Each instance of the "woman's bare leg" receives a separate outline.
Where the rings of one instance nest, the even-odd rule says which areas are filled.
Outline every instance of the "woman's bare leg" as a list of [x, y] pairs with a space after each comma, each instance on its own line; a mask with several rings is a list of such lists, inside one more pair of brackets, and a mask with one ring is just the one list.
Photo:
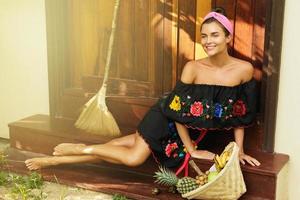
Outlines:
[[[70, 147], [79, 146], [83, 148], [91, 148], [95, 150], [95, 152], [85, 153], [74, 155], [60, 156], [56, 156], [41, 158], [37, 158], [29, 159], [25, 161], [26, 165], [30, 170], [34, 170], [53, 165], [66, 164], [88, 162], [98, 162], [102, 160], [113, 163], [120, 164], [124, 164], [130, 166], [135, 166], [143, 163], [147, 159], [151, 152], [147, 144], [141, 137], [138, 133], [115, 139], [105, 144], [88, 146], [81, 144], [62, 144], [57, 146], [55, 151], [56, 153], [58, 149], [58, 154], [63, 155], [63, 152], [59, 151], [60, 147], [66, 146]], [[112, 153], [105, 153], [110, 152]]]
[[[122, 137], [112, 139], [105, 144], [109, 144], [117, 146], [121, 146], [130, 147], [134, 145], [135, 144], [136, 134], [137, 133], [132, 133], [134, 134], [130, 134]], [[64, 145], [79, 145], [86, 146], [85, 144], [79, 143], [81, 144], [75, 143], [61, 143]], [[61, 157], [61, 154], [58, 154], [54, 149], [53, 155], [58, 155], [56, 156], [60, 155]], [[58, 146], [61, 144], [57, 145]]]
[[134, 145], [130, 147], [113, 145], [109, 143], [96, 145], [68, 144], [70, 143], [61, 144], [55, 147], [55, 155], [60, 155], [64, 156], [69, 155], [95, 155], [106, 158], [115, 160], [123, 164], [130, 166], [135, 166], [140, 164], [147, 159], [151, 152], [148, 145], [140, 135], [137, 132], [135, 135], [135, 141]]
[[45, 168], [45, 167], [58, 165], [65, 164], [84, 163], [93, 163], [101, 161], [104, 161], [102, 160], [112, 163], [118, 164], [120, 163], [116, 161], [111, 159], [105, 159], [107, 158], [100, 159], [100, 157], [95, 155], [77, 155], [79, 156], [73, 155], [75, 156], [56, 156], [42, 157], [29, 159], [24, 162], [29, 170], [36, 170], [41, 168]]
[[[31, 170], [35, 170], [46, 167], [56, 165], [64, 164], [81, 163], [94, 163], [102, 161], [106, 161], [111, 163], [120, 164], [119, 162], [115, 160], [102, 157], [102, 158], [96, 155], [78, 155], [74, 156], [56, 156], [36, 158], [29, 159], [25, 161], [26, 166]], [[129, 135], [118, 138], [113, 139], [107, 143], [114, 145], [119, 146], [125, 146], [129, 147], [134, 145], [135, 141], [135, 133]], [[74, 144], [72, 143], [67, 143], [70, 144]], [[81, 144], [79, 145], [83, 145], [85, 144]]]
[[106, 143], [118, 146], [125, 146], [130, 147], [134, 145], [136, 137], [136, 133], [135, 133], [121, 137], [113, 139]]
[[[81, 163], [94, 163], [98, 162], [105, 161], [112, 163], [119, 164], [119, 162], [115, 160], [102, 157], [102, 158], [96, 155], [76, 155], [72, 156], [60, 156], [42, 157], [29, 159], [25, 161], [26, 166], [31, 170], [35, 170], [46, 167], [56, 165], [64, 164]], [[129, 147], [134, 145], [135, 139], [135, 133], [123, 137], [117, 138], [114, 139], [108, 142], [108, 143], [113, 145], [120, 146], [124, 145]], [[79, 145], [83, 145], [85, 144], [81, 144]], [[73, 143], [68, 143], [71, 144]]]

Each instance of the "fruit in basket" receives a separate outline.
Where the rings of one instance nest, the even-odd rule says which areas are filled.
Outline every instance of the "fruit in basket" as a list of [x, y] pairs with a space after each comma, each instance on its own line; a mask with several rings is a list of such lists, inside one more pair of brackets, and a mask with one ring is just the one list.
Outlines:
[[208, 179], [207, 174], [204, 174], [196, 176], [196, 182], [201, 186], [205, 185], [208, 181]]
[[215, 166], [217, 171], [220, 172], [224, 166], [223, 167], [223, 163], [222, 163], [220, 158], [218, 154], [216, 154], [214, 158], [214, 160]]
[[215, 166], [218, 172], [219, 172], [223, 169], [230, 158], [231, 154], [231, 151], [229, 150], [225, 150], [227, 151], [223, 151], [223, 153], [219, 156], [217, 153], [216, 156], [214, 158]]
[[232, 152], [229, 150], [225, 150], [227, 151], [223, 151], [221, 155], [220, 155], [222, 162], [226, 164], [226, 161], [227, 163], [230, 158]]
[[207, 177], [207, 181], [210, 182], [216, 178], [219, 173], [218, 171], [213, 171], [209, 172], [209, 173]]
[[154, 173], [156, 174], [153, 176], [157, 179], [156, 180], [155, 182], [161, 184], [161, 185], [172, 186], [176, 186], [177, 191], [182, 194], [184, 194], [198, 188], [199, 186], [199, 184], [197, 184], [196, 179], [189, 177], [178, 178], [175, 173], [165, 168], [161, 167], [159, 167], [159, 171]]

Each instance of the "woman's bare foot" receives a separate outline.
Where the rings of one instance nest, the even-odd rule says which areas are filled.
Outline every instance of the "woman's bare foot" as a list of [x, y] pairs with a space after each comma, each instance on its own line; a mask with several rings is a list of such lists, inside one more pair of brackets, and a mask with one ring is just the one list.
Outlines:
[[213, 159], [215, 155], [215, 154], [209, 151], [205, 150], [196, 150], [192, 152], [191, 151], [191, 156], [192, 158], [203, 159], [213, 160]]
[[85, 146], [86, 148], [86, 145], [84, 144], [65, 143], [64, 143], [57, 145], [54, 149], [53, 155], [57, 156], [70, 155], [78, 155], [82, 154], [82, 151]]
[[58, 164], [55, 157], [40, 157], [42, 158], [37, 158], [27, 159], [25, 162], [26, 167], [30, 170], [36, 170], [50, 166], [56, 165]]

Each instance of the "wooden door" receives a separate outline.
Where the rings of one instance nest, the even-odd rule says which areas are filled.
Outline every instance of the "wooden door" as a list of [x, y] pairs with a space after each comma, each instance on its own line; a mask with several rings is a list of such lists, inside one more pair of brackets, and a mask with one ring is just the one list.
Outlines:
[[[107, 101], [109, 108], [124, 131], [134, 131], [138, 123], [148, 109], [163, 93], [171, 90], [181, 72], [182, 68], [187, 61], [194, 59], [195, 18], [195, 0], [157, 0], [153, 1], [145, 0], [121, 0], [119, 9], [109, 77], [107, 96]], [[46, 5], [50, 90], [50, 106], [51, 116], [55, 118], [62, 117], [74, 119], [78, 117], [81, 106], [101, 88], [111, 28], [114, 1], [98, 0], [88, 0], [84, 1], [76, 0], [47, 0]]]
[[[203, 4], [207, 5], [207, 1], [197, 0], [121, 0], [117, 23], [117, 28], [108, 85], [107, 102], [109, 107], [124, 133], [134, 131], [138, 123], [149, 108], [163, 93], [172, 89], [186, 62], [195, 58], [195, 47], [196, 19], [204, 16], [198, 16], [196, 10]], [[103, 69], [106, 61], [107, 48], [110, 31], [114, 1], [98, 0], [46, 0], [48, 54], [50, 98], [50, 107], [51, 117], [63, 117], [75, 120], [80, 112], [80, 108], [89, 98], [95, 94], [102, 84]], [[260, 82], [259, 112], [257, 126], [250, 130], [253, 134], [246, 135], [250, 138], [249, 148], [260, 149], [265, 145], [272, 152], [272, 143], [267, 141], [274, 139], [274, 133], [275, 122], [266, 123], [270, 117], [276, 110], [276, 102], [271, 107], [265, 99], [272, 100], [277, 97], [278, 76], [270, 70], [273, 65], [267, 52], [268, 49], [274, 49], [270, 41], [272, 37], [277, 38], [276, 42], [281, 45], [278, 29], [273, 35], [266, 31], [273, 29], [267, 24], [274, 21], [271, 11], [272, 4], [277, 4], [270, 0], [257, 1], [253, 0], [210, 0], [211, 7], [221, 6], [225, 8], [229, 18], [234, 23], [234, 37], [230, 53], [234, 56], [250, 61], [255, 67], [255, 76]]]

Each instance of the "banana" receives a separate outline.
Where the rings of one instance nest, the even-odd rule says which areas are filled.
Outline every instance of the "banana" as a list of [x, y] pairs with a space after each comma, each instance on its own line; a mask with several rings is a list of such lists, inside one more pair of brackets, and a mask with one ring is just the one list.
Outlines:
[[221, 154], [220, 158], [222, 162], [224, 165], [224, 167], [230, 158], [231, 152], [229, 151], [225, 151]]
[[226, 164], [226, 160], [223, 158], [227, 158], [223, 156], [224, 157], [220, 157], [221, 163], [221, 167], [224, 168]]
[[230, 152], [226, 151], [223, 151], [221, 155], [219, 156], [221, 157], [228, 156], [226, 155]]
[[223, 151], [221, 155], [219, 156], [217, 153], [214, 158], [215, 166], [218, 172], [219, 172], [223, 169], [230, 158], [232, 151], [230, 150], [225, 150], [227, 151]]
[[225, 166], [225, 162], [224, 164], [223, 162], [219, 155], [216, 155], [215, 157], [218, 164], [221, 169]]
[[224, 155], [221, 157], [220, 158], [222, 164], [222, 168], [224, 168], [226, 164], [226, 157]]
[[230, 158], [231, 154], [231, 151], [223, 151], [221, 155], [220, 156], [217, 154], [215, 155], [214, 160], [217, 171], [219, 172], [223, 169]]
[[216, 154], [214, 158], [215, 166], [217, 171], [220, 172], [221, 170], [220, 164], [219, 163], [217, 159], [217, 157], [220, 157]]

